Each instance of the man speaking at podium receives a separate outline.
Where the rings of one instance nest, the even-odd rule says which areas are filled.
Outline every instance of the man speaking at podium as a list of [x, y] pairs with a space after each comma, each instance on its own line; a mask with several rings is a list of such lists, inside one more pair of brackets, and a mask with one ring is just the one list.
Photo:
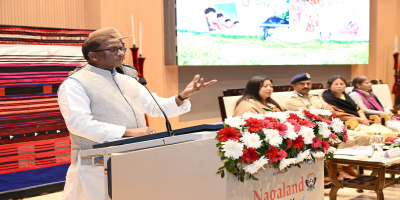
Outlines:
[[[96, 200], [105, 199], [103, 167], [91, 167], [91, 159], [84, 159], [80, 157], [80, 150], [92, 149], [92, 145], [123, 137], [135, 137], [155, 133], [154, 129], [146, 126], [144, 114], [152, 116], [162, 116], [162, 113], [146, 89], [134, 79], [128, 76], [117, 73], [115, 68], [122, 65], [123, 58], [126, 50], [118, 39], [109, 35], [99, 35], [87, 39], [82, 46], [82, 52], [88, 63], [83, 69], [73, 74], [62, 83], [58, 92], [58, 100], [61, 112], [64, 118], [71, 137], [71, 165], [67, 173], [63, 199], [73, 200], [78, 199], [87, 200], [91, 199]], [[155, 97], [168, 116], [172, 117], [190, 111], [190, 102], [186, 100], [195, 93], [216, 82], [216, 79], [205, 83], [203, 79], [198, 74], [179, 95], [168, 98]]]

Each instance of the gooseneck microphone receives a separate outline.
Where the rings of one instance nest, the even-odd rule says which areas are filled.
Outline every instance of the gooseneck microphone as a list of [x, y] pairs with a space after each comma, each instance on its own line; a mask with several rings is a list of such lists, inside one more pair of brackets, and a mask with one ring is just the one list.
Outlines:
[[143, 85], [147, 90], [150, 94], [153, 99], [163, 114], [165, 118], [166, 122], [166, 124], [167, 132], [169, 136], [173, 136], [173, 134], [172, 130], [171, 125], [164, 111], [159, 104], [150, 91], [146, 86], [147, 82], [145, 78], [139, 78], [139, 83]]

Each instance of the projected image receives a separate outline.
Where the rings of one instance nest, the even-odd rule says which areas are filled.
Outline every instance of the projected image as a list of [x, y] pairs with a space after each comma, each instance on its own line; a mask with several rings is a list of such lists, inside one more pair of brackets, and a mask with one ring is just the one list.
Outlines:
[[211, 31], [216, 31], [229, 29], [238, 27], [239, 23], [239, 21], [237, 21], [237, 15], [236, 8], [234, 3], [229, 3], [227, 4], [219, 4], [214, 6], [216, 7], [207, 7], [204, 11], [204, 12], [206, 16], [205, 18], [208, 26], [208, 30]]
[[369, 3], [362, 0], [259, 0], [255, 1], [247, 0], [176, 0], [177, 18], [177, 51], [178, 65], [293, 65], [316, 64], [367, 64], [369, 57]]

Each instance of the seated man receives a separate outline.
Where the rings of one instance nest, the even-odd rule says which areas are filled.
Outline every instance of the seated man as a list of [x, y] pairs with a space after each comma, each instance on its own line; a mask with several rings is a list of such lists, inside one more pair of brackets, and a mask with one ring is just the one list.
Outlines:
[[[330, 111], [335, 114], [335, 110], [322, 99], [319, 95], [310, 93], [311, 87], [312, 86], [311, 77], [308, 73], [302, 73], [293, 77], [290, 83], [294, 89], [293, 95], [284, 101], [284, 108], [289, 110], [310, 109], [326, 109]], [[368, 146], [369, 144], [370, 136], [367, 134], [359, 132], [349, 130], [347, 131], [348, 137], [348, 142], [339, 144], [338, 148], [347, 148], [353, 146]], [[351, 175], [357, 175], [357, 171], [352, 167], [343, 167]], [[339, 169], [343, 177], [351, 177]]]
[[335, 112], [333, 108], [328, 105], [319, 95], [315, 94], [309, 93], [311, 89], [312, 84], [311, 80], [311, 76], [307, 73], [302, 73], [293, 77], [290, 83], [294, 89], [293, 93], [289, 98], [284, 101], [284, 107], [288, 110], [311, 109], [325, 109], [329, 110], [333, 113]]
[[[310, 109], [326, 109], [330, 111], [335, 114], [335, 110], [320, 97], [319, 95], [310, 93], [312, 83], [311, 80], [311, 76], [307, 73], [302, 73], [293, 77], [290, 83], [295, 90], [289, 98], [284, 101], [284, 108], [289, 110]], [[345, 148], [357, 145], [362, 146], [368, 146], [370, 138], [368, 134], [355, 132], [355, 131], [348, 130], [349, 140], [345, 143], [341, 143], [337, 148]]]

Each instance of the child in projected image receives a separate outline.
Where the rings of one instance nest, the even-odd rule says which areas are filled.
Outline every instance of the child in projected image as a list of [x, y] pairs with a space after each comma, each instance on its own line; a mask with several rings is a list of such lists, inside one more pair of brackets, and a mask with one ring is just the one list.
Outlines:
[[217, 22], [217, 18], [216, 9], [211, 7], [207, 7], [204, 12], [206, 16], [206, 19], [209, 31], [215, 31], [220, 29]]
[[223, 13], [218, 13], [217, 16], [217, 22], [220, 29], [227, 28], [223, 25], [225, 25], [225, 18]]
[[236, 22], [233, 22], [232, 28], [237, 28], [239, 25], [239, 21], [234, 21]]
[[225, 27], [228, 28], [232, 28], [233, 24], [232, 20], [230, 19], [226, 19], [225, 22]]

